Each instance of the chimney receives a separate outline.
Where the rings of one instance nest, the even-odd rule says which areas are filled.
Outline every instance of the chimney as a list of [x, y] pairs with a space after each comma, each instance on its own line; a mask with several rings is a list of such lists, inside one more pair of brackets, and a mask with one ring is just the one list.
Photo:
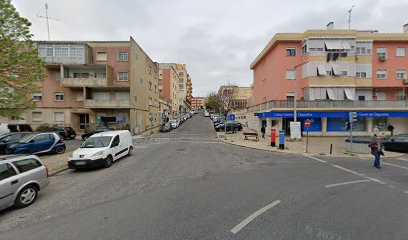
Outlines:
[[327, 25], [327, 30], [334, 30], [334, 22], [329, 22]]
[[404, 33], [408, 33], [408, 23], [404, 25], [403, 26], [403, 31]]

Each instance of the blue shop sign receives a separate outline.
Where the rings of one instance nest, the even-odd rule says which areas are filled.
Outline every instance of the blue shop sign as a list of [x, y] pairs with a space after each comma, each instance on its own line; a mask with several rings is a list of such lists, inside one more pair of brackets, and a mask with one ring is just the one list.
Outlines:
[[[368, 111], [361, 112], [357, 112], [357, 117], [362, 118], [408, 118], [408, 112], [396, 112], [374, 111], [376, 112]], [[307, 112], [301, 111], [303, 112], [297, 112], [297, 118], [320, 118], [324, 117], [329, 118], [342, 118], [349, 117], [349, 112]], [[263, 112], [257, 114], [258, 118], [293, 118], [294, 115], [293, 112]]]

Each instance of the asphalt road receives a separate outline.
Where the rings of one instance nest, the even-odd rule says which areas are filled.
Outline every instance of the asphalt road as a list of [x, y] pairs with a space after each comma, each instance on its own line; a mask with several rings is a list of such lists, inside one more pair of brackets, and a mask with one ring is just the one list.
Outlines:
[[12, 209], [0, 212], [0, 239], [111, 239], [303, 239], [345, 240], [350, 239], [406, 239], [408, 235], [408, 159], [392, 159], [385, 162], [381, 171], [373, 168], [371, 159], [314, 157], [258, 151], [224, 144], [218, 141], [209, 119], [196, 115], [171, 133], [159, 134], [148, 140], [137, 140], [134, 155], [116, 162], [111, 168], [85, 171], [66, 171], [52, 178], [50, 186], [43, 191], [35, 204], [25, 209]]

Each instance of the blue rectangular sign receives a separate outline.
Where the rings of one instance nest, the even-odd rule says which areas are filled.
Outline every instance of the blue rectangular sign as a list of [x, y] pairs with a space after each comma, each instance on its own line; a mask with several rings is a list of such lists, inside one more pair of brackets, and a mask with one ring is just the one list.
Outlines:
[[234, 114], [230, 114], [229, 116], [229, 120], [234, 121], [235, 119], [235, 115]]
[[[374, 111], [376, 112], [370, 111], [366, 111], [362, 112], [357, 112], [357, 117], [360, 118], [408, 118], [408, 112], [396, 112]], [[301, 111], [303, 112], [297, 112], [297, 118], [320, 118], [324, 117], [329, 118], [349, 118], [349, 112], [307, 112]], [[286, 112], [266, 112], [258, 113], [258, 118], [293, 118], [294, 115], [293, 112], [289, 112], [285, 111]]]

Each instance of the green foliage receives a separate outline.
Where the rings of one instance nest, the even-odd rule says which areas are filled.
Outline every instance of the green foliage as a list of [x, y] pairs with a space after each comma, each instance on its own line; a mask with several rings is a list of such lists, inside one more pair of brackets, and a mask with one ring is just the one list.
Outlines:
[[60, 126], [56, 124], [52, 125], [46, 124], [42, 124], [40, 125], [35, 129], [39, 132], [42, 132], [57, 131], [62, 128]]
[[222, 102], [220, 97], [217, 93], [213, 92], [207, 96], [207, 97], [205, 101], [205, 106], [207, 110], [212, 110], [216, 112], [220, 112], [222, 108]]
[[31, 39], [32, 35], [30, 34], [29, 27], [32, 24], [26, 19], [21, 17], [9, 0], [0, 0], [0, 115], [5, 116], [18, 116], [27, 109], [35, 107], [35, 103], [32, 100], [31, 94], [38, 91], [38, 82], [42, 80], [44, 76], [41, 59], [38, 56], [37, 50]]

